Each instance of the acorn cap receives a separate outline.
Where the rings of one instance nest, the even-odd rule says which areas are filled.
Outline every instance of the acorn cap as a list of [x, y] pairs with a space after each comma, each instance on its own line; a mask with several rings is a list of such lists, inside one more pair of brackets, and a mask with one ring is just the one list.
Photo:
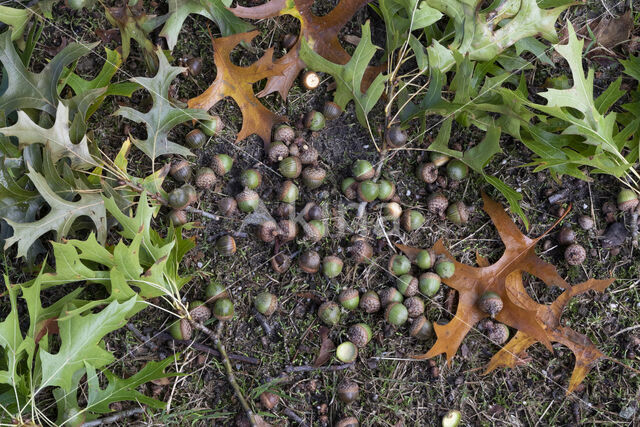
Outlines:
[[285, 158], [289, 156], [289, 149], [284, 143], [280, 141], [276, 141], [271, 144], [268, 151], [268, 157], [271, 162], [279, 162]]
[[638, 196], [633, 190], [629, 189], [622, 189], [619, 193], [617, 197], [617, 201], [618, 209], [629, 212], [633, 210], [638, 206], [639, 202]]
[[205, 189], [210, 189], [216, 183], [217, 179], [215, 174], [212, 169], [207, 167], [202, 167], [204, 168], [199, 169], [196, 175], [195, 183], [198, 188]]
[[211, 310], [201, 301], [193, 301], [190, 305], [190, 315], [193, 320], [200, 323], [204, 322], [211, 317]]
[[351, 380], [346, 379], [342, 381], [338, 384], [337, 390], [337, 394], [340, 401], [344, 403], [349, 404], [357, 400], [359, 396], [359, 387], [357, 383]]
[[276, 129], [274, 133], [274, 141], [280, 141], [284, 142], [288, 144], [295, 139], [295, 133], [294, 129], [290, 126], [285, 124], [280, 124]]
[[318, 159], [318, 151], [313, 147], [305, 143], [302, 146], [300, 150], [299, 157], [302, 164], [306, 165], [315, 164]]
[[428, 197], [427, 202], [427, 207], [430, 212], [439, 216], [442, 217], [447, 208], [449, 204], [448, 200], [443, 194], [439, 193], [434, 193]]
[[496, 323], [489, 329], [487, 335], [490, 340], [494, 343], [498, 345], [502, 345], [502, 344], [506, 343], [509, 337], [509, 330], [507, 326], [501, 323]]
[[419, 316], [423, 314], [425, 310], [425, 304], [421, 297], [413, 296], [414, 297], [407, 298], [404, 302], [404, 304], [407, 309], [409, 317], [413, 318]]
[[357, 264], [370, 260], [373, 255], [373, 249], [371, 246], [364, 238], [360, 237], [360, 238], [355, 239], [349, 249], [351, 255]]
[[351, 326], [348, 331], [348, 336], [350, 341], [354, 343], [357, 347], [362, 348], [368, 344], [372, 337], [372, 330], [367, 324], [363, 323], [359, 323]]
[[190, 340], [192, 337], [192, 328], [189, 322], [185, 319], [180, 319], [175, 322], [169, 327], [169, 331], [173, 338], [177, 340]]
[[362, 295], [360, 299], [359, 307], [367, 313], [372, 313], [376, 312], [380, 309], [381, 305], [380, 299], [378, 295], [375, 291], [369, 290]]
[[429, 163], [424, 163], [419, 166], [417, 170], [417, 174], [418, 178], [422, 180], [424, 183], [431, 184], [437, 181], [438, 175], [438, 168], [433, 162], [427, 162]]
[[317, 251], [310, 250], [301, 254], [298, 263], [301, 269], [306, 273], [313, 274], [317, 273], [320, 267], [320, 256]]
[[345, 309], [349, 310], [353, 310], [357, 308], [359, 303], [359, 293], [357, 289], [351, 288], [347, 288], [340, 292], [338, 299], [340, 303]]
[[568, 264], [573, 266], [581, 264], [585, 261], [586, 257], [586, 250], [580, 245], [574, 243], [567, 247], [564, 253], [564, 257]]
[[425, 340], [429, 338], [433, 335], [433, 325], [424, 315], [420, 315], [414, 318], [409, 330], [410, 336], [419, 340]]
[[482, 311], [488, 314], [493, 318], [502, 310], [504, 305], [502, 299], [497, 293], [490, 291], [483, 293], [478, 303], [478, 307]]

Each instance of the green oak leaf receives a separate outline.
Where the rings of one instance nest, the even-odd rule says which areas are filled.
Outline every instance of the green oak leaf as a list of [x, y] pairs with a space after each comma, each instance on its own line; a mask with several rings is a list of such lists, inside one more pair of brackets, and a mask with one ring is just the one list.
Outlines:
[[55, 113], [55, 122], [52, 128], [48, 129], [43, 128], [38, 125], [23, 111], [18, 111], [18, 119], [16, 123], [9, 127], [0, 128], [0, 132], [6, 136], [14, 136], [18, 138], [20, 148], [33, 144], [43, 144], [49, 152], [53, 161], [55, 162], [64, 157], [68, 157], [71, 161], [72, 167], [81, 169], [85, 169], [97, 165], [96, 161], [90, 153], [85, 135], [77, 145], [71, 141], [69, 123], [69, 109], [64, 103], [60, 102]]
[[380, 0], [379, 7], [385, 23], [387, 40], [386, 41], [387, 52], [392, 52], [403, 45], [407, 39], [407, 34], [415, 30], [427, 27], [441, 19], [443, 15], [441, 12], [429, 6], [426, 1], [412, 0]]
[[136, 297], [133, 297], [122, 303], [114, 301], [98, 313], [68, 317], [64, 319], [58, 319], [59, 336], [61, 341], [60, 348], [56, 354], [52, 354], [41, 348], [38, 353], [41, 363], [41, 380], [39, 385], [40, 389], [51, 386], [56, 386], [67, 392], [72, 390], [72, 378], [75, 372], [85, 367], [85, 361], [89, 361], [93, 367], [100, 368], [112, 362], [115, 358], [111, 353], [103, 348], [100, 344], [105, 335], [123, 326], [126, 322], [127, 317], [136, 302]]
[[147, 137], [144, 141], [131, 137], [131, 141], [142, 151], [152, 159], [167, 154], [193, 155], [187, 148], [168, 140], [168, 134], [176, 125], [192, 120], [206, 120], [212, 118], [205, 112], [198, 109], [185, 109], [174, 107], [169, 100], [168, 90], [173, 79], [186, 68], [171, 66], [162, 51], [158, 49], [157, 54], [159, 62], [158, 73], [152, 78], [135, 77], [130, 79], [149, 91], [153, 100], [153, 106], [146, 114], [129, 107], [120, 107], [114, 114], [121, 116], [138, 123], [145, 123], [147, 130]]
[[18, 9], [0, 5], [0, 21], [11, 27], [11, 40], [14, 41], [22, 37], [28, 23], [32, 16], [32, 11], [28, 9]]
[[186, 18], [191, 14], [198, 14], [215, 22], [223, 36], [228, 36], [234, 34], [251, 31], [253, 26], [234, 15], [228, 8], [232, 4], [231, 0], [169, 0], [169, 16], [160, 33], [160, 36], [164, 37], [170, 50], [174, 48], [180, 31]]
[[88, 216], [94, 223], [100, 241], [104, 242], [107, 230], [105, 205], [101, 195], [85, 189], [78, 190], [80, 198], [77, 202], [66, 200], [52, 190], [45, 177], [37, 172], [29, 165], [29, 171], [27, 175], [39, 193], [50, 207], [50, 211], [42, 218], [34, 222], [22, 223], [7, 219], [7, 223], [13, 228], [13, 235], [5, 241], [5, 250], [18, 242], [18, 257], [26, 256], [28, 248], [41, 236], [50, 231], [54, 231], [58, 240], [66, 235], [76, 219], [82, 216]]
[[54, 116], [59, 103], [57, 89], [57, 84], [66, 66], [92, 50], [98, 43], [86, 45], [71, 43], [55, 56], [44, 68], [40, 73], [32, 73], [25, 67], [12, 42], [10, 32], [0, 33], [0, 61], [4, 67], [3, 80], [6, 90], [0, 96], [0, 110], [8, 114], [19, 109], [33, 108], [45, 111]]
[[360, 89], [365, 71], [377, 48], [371, 41], [371, 34], [370, 23], [368, 20], [362, 27], [362, 37], [351, 58], [345, 65], [335, 64], [313, 51], [310, 40], [305, 40], [301, 43], [300, 54], [301, 59], [312, 69], [331, 74], [335, 79], [337, 86], [334, 100], [343, 110], [350, 100], [354, 100], [358, 120], [363, 126], [367, 126], [368, 122], [367, 115], [377, 102], [382, 94], [386, 82], [390, 76], [380, 74], [376, 77], [369, 87], [366, 93], [362, 93]]

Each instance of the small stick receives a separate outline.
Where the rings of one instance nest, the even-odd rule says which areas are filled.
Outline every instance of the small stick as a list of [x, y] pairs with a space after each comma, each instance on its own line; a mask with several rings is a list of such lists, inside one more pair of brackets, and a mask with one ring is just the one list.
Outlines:
[[222, 219], [218, 215], [212, 214], [208, 212], [191, 206], [188, 206], [184, 209], [189, 212], [198, 214], [215, 221], [219, 221]]
[[354, 367], [355, 363], [353, 362], [339, 365], [323, 366], [317, 367], [310, 365], [293, 366], [289, 366], [285, 367], [285, 372], [290, 373], [299, 372], [322, 371], [329, 372], [345, 370]]
[[638, 247], [638, 223], [639, 215], [640, 211], [639, 210], [640, 208], [636, 208], [638, 209], [633, 210], [631, 216], [631, 223], [630, 227], [631, 229], [632, 243], [633, 247]]
[[106, 417], [90, 421], [83, 423], [81, 427], [89, 427], [100, 426], [100, 425], [113, 423], [123, 418], [126, 418], [135, 415], [139, 414], [144, 413], [144, 409], [140, 407], [136, 408], [125, 410]]
[[149, 337], [145, 335], [139, 330], [131, 323], [127, 323], [127, 328], [135, 335], [138, 340], [142, 342], [142, 344], [148, 348], [152, 351], [156, 351], [158, 350], [158, 346], [154, 343], [151, 341]]
[[283, 412], [288, 417], [299, 424], [304, 427], [308, 426], [308, 424], [299, 416], [292, 410], [289, 408], [285, 408]]
[[205, 326], [190, 319], [189, 321], [192, 327], [201, 331], [208, 335], [213, 342], [220, 353], [227, 373], [227, 381], [232, 387], [236, 396], [244, 410], [251, 426], [255, 427], [258, 425], [254, 414], [242, 392], [237, 382], [225, 347], [220, 338], [225, 322], [221, 321], [218, 323], [218, 327], [215, 333]]
[[[192, 347], [196, 350], [204, 352], [212, 355], [218, 358], [221, 358], [221, 354], [217, 350], [210, 347], [206, 345], [198, 343], [192, 340], [177, 340], [173, 338], [170, 334], [166, 333], [159, 334], [159, 338], [167, 341], [172, 340], [178, 344]], [[239, 362], [254, 365], [260, 365], [261, 361], [258, 359], [253, 357], [236, 354], [230, 353], [232, 354], [228, 354], [229, 359]]]
[[273, 328], [269, 323], [265, 316], [260, 313], [254, 308], [253, 309], [253, 313], [256, 319], [261, 326], [265, 333], [268, 339], [272, 337], [274, 333], [274, 329]]

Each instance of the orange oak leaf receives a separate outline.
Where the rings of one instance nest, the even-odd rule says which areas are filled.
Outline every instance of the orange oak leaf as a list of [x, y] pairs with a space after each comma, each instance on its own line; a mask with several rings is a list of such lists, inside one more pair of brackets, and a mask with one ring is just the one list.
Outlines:
[[[519, 331], [500, 352], [496, 354], [490, 363], [487, 372], [501, 366], [514, 367], [526, 358], [526, 349], [536, 342], [541, 342], [552, 352], [551, 342], [559, 342], [570, 348], [576, 356], [576, 365], [571, 379], [569, 391], [582, 381], [590, 368], [603, 355], [585, 336], [559, 324], [562, 310], [570, 298], [591, 289], [602, 291], [612, 283], [614, 279], [588, 281], [572, 287], [559, 276], [555, 267], [539, 258], [535, 252], [535, 244], [550, 231], [532, 239], [522, 234], [501, 206], [483, 193], [484, 208], [496, 227], [505, 246], [505, 251], [499, 260], [492, 265], [477, 253], [478, 268], [456, 262], [440, 240], [430, 249], [438, 256], [445, 256], [455, 263], [455, 274], [442, 282], [459, 291], [458, 307], [454, 318], [446, 325], [433, 325], [438, 339], [427, 353], [413, 357], [417, 359], [431, 358], [444, 352], [450, 363], [463, 339], [474, 325], [489, 315], [478, 308], [478, 301], [485, 292], [492, 291], [501, 296], [504, 306], [495, 319]], [[549, 286], [560, 286], [566, 291], [551, 305], [539, 305], [528, 294], [522, 282], [523, 271], [539, 278]], [[406, 254], [409, 259], [413, 259], [419, 249], [397, 244], [398, 248]]]
[[212, 39], [214, 58], [217, 73], [216, 78], [207, 90], [200, 95], [188, 101], [188, 107], [207, 110], [226, 97], [230, 97], [234, 99], [240, 108], [243, 119], [242, 127], [235, 141], [240, 141], [254, 133], [261, 137], [265, 144], [270, 144], [272, 125], [285, 121], [285, 117], [277, 115], [269, 110], [255, 97], [252, 86], [256, 82], [271, 76], [281, 75], [287, 67], [282, 64], [277, 64], [272, 61], [274, 48], [269, 48], [261, 58], [250, 66], [244, 67], [233, 64], [230, 58], [231, 51], [242, 42], [249, 43], [259, 34], [258, 30], [220, 38]]
[[[257, 96], [262, 97], [274, 92], [279, 92], [284, 100], [288, 93], [300, 71], [305, 68], [305, 64], [300, 58], [299, 54], [302, 37], [312, 42], [313, 50], [331, 62], [343, 65], [347, 63], [351, 57], [343, 48], [338, 38], [338, 34], [343, 27], [359, 9], [372, 0], [341, 0], [333, 10], [321, 17], [312, 13], [312, 6], [315, 0], [271, 0], [266, 3], [256, 7], [245, 7], [239, 6], [230, 9], [237, 17], [252, 19], [264, 19], [281, 15], [291, 15], [298, 19], [301, 24], [300, 35], [295, 45], [282, 57], [275, 61], [276, 64], [285, 66], [285, 71], [280, 75], [274, 75], [269, 78], [265, 87]], [[378, 74], [384, 70], [385, 66], [370, 67], [366, 69], [361, 88], [364, 92]]]

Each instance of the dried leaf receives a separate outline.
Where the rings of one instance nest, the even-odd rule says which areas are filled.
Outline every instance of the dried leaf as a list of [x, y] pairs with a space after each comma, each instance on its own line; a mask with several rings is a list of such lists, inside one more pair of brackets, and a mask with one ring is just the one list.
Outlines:
[[319, 334], [321, 341], [321, 345], [317, 356], [313, 364], [314, 367], [319, 367], [326, 363], [331, 357], [332, 352], [335, 348], [335, 345], [329, 337], [329, 329], [323, 326], [319, 330]]
[[261, 137], [265, 145], [270, 142], [272, 128], [274, 124], [284, 121], [284, 117], [278, 115], [270, 111], [255, 97], [252, 86], [256, 82], [268, 77], [282, 74], [286, 67], [282, 64], [277, 64], [272, 61], [274, 48], [269, 48], [259, 60], [247, 67], [238, 66], [232, 63], [230, 55], [234, 48], [242, 42], [249, 43], [259, 34], [258, 30], [231, 36], [213, 39], [214, 61], [217, 69], [216, 78], [209, 88], [202, 94], [188, 101], [189, 108], [207, 110], [226, 97], [230, 97], [234, 99], [241, 111], [243, 118], [242, 127], [235, 141], [240, 141], [254, 133]]
[[[460, 293], [456, 316], [446, 325], [433, 325], [437, 336], [436, 344], [425, 354], [414, 357], [418, 359], [431, 358], [444, 352], [450, 363], [470, 329], [489, 315], [478, 308], [477, 302], [485, 292], [492, 291], [501, 297], [504, 307], [496, 316], [496, 320], [518, 330], [516, 336], [490, 362], [487, 373], [499, 366], [513, 367], [526, 355], [525, 350], [535, 342], [541, 342], [552, 352], [551, 342], [559, 342], [570, 348], [576, 356], [576, 365], [570, 384], [570, 391], [581, 382], [588, 370], [602, 355], [586, 337], [560, 324], [562, 310], [571, 297], [591, 289], [603, 291], [614, 279], [588, 281], [572, 287], [559, 276], [555, 267], [539, 258], [535, 252], [535, 244], [546, 235], [548, 231], [533, 239], [522, 234], [500, 205], [483, 193], [484, 207], [496, 227], [505, 246], [505, 251], [496, 263], [489, 265], [486, 259], [478, 255], [477, 259], [481, 267], [473, 267], [456, 262], [440, 240], [431, 249], [437, 254], [448, 258], [455, 263], [455, 273], [450, 279], [443, 278], [443, 282]], [[523, 271], [539, 278], [549, 286], [558, 286], [567, 290], [550, 306], [538, 304], [530, 297], [522, 283]], [[408, 256], [414, 255], [416, 249], [397, 245]]]
[[[279, 92], [283, 99], [286, 99], [288, 93], [300, 71], [305, 68], [305, 63], [300, 57], [301, 39], [312, 41], [312, 50], [333, 63], [344, 65], [350, 60], [350, 56], [344, 49], [338, 39], [338, 34], [342, 28], [361, 7], [367, 4], [371, 0], [341, 0], [333, 10], [321, 17], [313, 14], [312, 10], [313, 0], [271, 0], [264, 4], [254, 7], [246, 7], [238, 6], [232, 9], [235, 15], [242, 18], [257, 19], [263, 19], [283, 15], [291, 15], [301, 21], [301, 33], [295, 46], [291, 48], [287, 54], [275, 61], [275, 64], [283, 66], [283, 72], [279, 75], [270, 76], [265, 88], [257, 95], [263, 97], [274, 92]], [[363, 78], [361, 89], [366, 90], [374, 79], [385, 67], [368, 67]]]

